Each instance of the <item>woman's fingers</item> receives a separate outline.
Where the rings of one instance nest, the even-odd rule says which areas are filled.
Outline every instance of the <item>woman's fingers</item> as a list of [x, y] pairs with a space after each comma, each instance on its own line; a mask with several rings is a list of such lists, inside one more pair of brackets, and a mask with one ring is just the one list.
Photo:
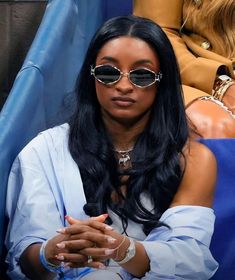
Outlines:
[[70, 262], [73, 263], [80, 264], [82, 266], [88, 262], [88, 257], [85, 255], [78, 253], [61, 253], [57, 255], [56, 254], [55, 258], [60, 261], [62, 261], [66, 263]]
[[87, 263], [89, 262], [87, 262], [83, 264], [81, 263], [67, 263], [67, 266], [71, 268], [86, 267], [91, 267], [97, 269], [104, 269], [105, 267], [105, 265], [101, 262], [96, 261], [92, 261], [92, 262]]
[[77, 219], [75, 219], [72, 217], [67, 215], [66, 217], [65, 215], [65, 218], [70, 225], [82, 223], [82, 221]]
[[84, 255], [93, 257], [95, 259], [102, 260], [111, 258], [112, 255], [112, 258], [116, 251], [116, 249], [104, 248], [86, 248], [78, 252]]
[[98, 232], [99, 231], [104, 232], [108, 230], [113, 230], [112, 227], [109, 226], [103, 223], [98, 222], [90, 219], [91, 220], [83, 221], [84, 222], [74, 224], [68, 227], [57, 230], [58, 233], [67, 234], [71, 235], [88, 231]]
[[103, 223], [104, 223], [107, 218], [108, 218], [108, 214], [104, 214], [94, 217], [89, 218], [92, 220], [93, 220]]
[[94, 246], [94, 243], [88, 240], [80, 239], [76, 240], [70, 241], [64, 241], [56, 244], [56, 247], [60, 249], [65, 249], [65, 248], [71, 252], [77, 252], [79, 250], [83, 250], [81, 249], [88, 248]]
[[[65, 218], [68, 222], [70, 225], [75, 224], [81, 224], [83, 221], [84, 223], [84, 221], [76, 219], [75, 219], [72, 217], [68, 215], [66, 216], [65, 217]], [[103, 223], [104, 223], [108, 216], [108, 214], [104, 214], [94, 217], [92, 217], [89, 219], [93, 220]]]
[[62, 261], [66, 263], [71, 263], [78, 264], [82, 266], [86, 266], [91, 264], [93, 262], [100, 262], [104, 261], [113, 257], [115, 257], [116, 251], [115, 249], [103, 248], [98, 248], [94, 247], [92, 248], [86, 248], [73, 253], [69, 252], [70, 253], [59, 253], [59, 254], [55, 256], [57, 260]]
[[68, 240], [63, 241], [57, 244], [57, 248], [63, 249], [65, 248], [69, 250], [69, 251], [76, 250], [80, 250], [84, 248], [88, 248], [96, 246], [97, 247], [113, 247], [117, 246], [118, 241], [114, 238], [110, 236], [104, 234], [91, 232], [84, 232], [80, 234], [75, 234], [71, 236]]

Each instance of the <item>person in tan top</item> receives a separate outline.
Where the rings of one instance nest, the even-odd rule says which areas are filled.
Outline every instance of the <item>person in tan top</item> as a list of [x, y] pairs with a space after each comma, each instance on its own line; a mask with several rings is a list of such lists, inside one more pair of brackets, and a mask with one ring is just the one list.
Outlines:
[[134, 0], [134, 14], [140, 16], [152, 19], [162, 27], [168, 36], [174, 48], [179, 63], [184, 91], [186, 110], [195, 130], [204, 138], [214, 138], [235, 137], [235, 76], [234, 72], [235, 66], [235, 0], [167, 0], [163, 1], [159, 0], [150, 0], [146, 1]]

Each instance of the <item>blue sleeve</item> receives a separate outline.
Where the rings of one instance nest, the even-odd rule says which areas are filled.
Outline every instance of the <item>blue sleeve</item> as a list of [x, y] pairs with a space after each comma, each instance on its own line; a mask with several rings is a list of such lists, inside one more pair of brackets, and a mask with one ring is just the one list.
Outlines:
[[58, 211], [59, 208], [63, 209], [62, 205], [58, 205], [57, 193], [52, 191], [50, 187], [51, 181], [44, 173], [41, 165], [36, 153], [31, 150], [30, 160], [25, 161], [19, 156], [14, 163], [9, 178], [7, 200], [7, 213], [9, 220], [8, 231], [6, 237], [6, 246], [8, 250], [7, 260], [8, 266], [8, 272], [11, 279], [27, 279], [22, 273], [19, 264], [19, 259], [24, 250], [30, 245], [34, 243], [40, 243], [56, 234], [56, 229], [60, 228], [64, 226], [63, 219], [63, 211]]
[[[142, 243], [150, 260], [150, 271], [145, 274], [146, 275], [140, 279], [147, 280], [174, 279], [207, 280], [215, 273], [218, 267], [218, 263], [214, 259], [210, 252], [209, 247], [214, 228], [214, 224], [215, 218], [213, 210], [210, 208], [198, 206], [177, 206], [168, 209], [161, 217], [161, 221], [168, 225], [171, 228], [163, 227], [155, 228]], [[125, 275], [125, 279], [135, 279], [123, 271]]]
[[[85, 201], [85, 197], [78, 168], [72, 159], [68, 151], [68, 146], [63, 127], [59, 127], [41, 134], [29, 143], [18, 156], [14, 162], [9, 176], [6, 209], [6, 214], [9, 219], [8, 229], [5, 242], [8, 252], [7, 258], [8, 268], [8, 273], [11, 278], [19, 280], [27, 279], [20, 269], [19, 260], [21, 255], [27, 247], [34, 243], [40, 243], [56, 235], [56, 230], [65, 226], [65, 221], [64, 217], [66, 213], [80, 219], [85, 218], [83, 208]], [[66, 271], [66, 275], [73, 277], [83, 275], [87, 268], [79, 268]]]

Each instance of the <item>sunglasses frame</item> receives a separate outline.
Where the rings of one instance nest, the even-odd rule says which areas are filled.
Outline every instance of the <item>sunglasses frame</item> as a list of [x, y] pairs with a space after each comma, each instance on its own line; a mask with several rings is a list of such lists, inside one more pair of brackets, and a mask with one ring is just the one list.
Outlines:
[[[131, 84], [132, 84], [137, 87], [141, 88], [145, 88], [150, 86], [157, 82], [161, 82], [160, 81], [162, 78], [162, 74], [160, 70], [158, 73], [157, 73], [145, 67], [135, 69], [131, 70], [130, 71], [125, 73], [120, 70], [120, 69], [115, 66], [108, 64], [101, 64], [94, 67], [91, 64], [90, 74], [94, 76], [95, 79], [99, 82], [105, 85], [112, 85], [120, 81], [123, 76], [126, 76]], [[120, 73], [119, 77], [116, 81], [112, 82], [106, 83], [99, 79], [95, 76], [95, 69], [96, 69], [103, 66], [109, 66], [115, 69]], [[154, 74], [155, 76], [155, 78], [153, 82], [148, 85], [144, 86], [142, 86], [138, 85], [131, 81], [130, 77], [131, 73], [137, 70], [141, 70], [139, 69], [143, 69], [148, 71]]]

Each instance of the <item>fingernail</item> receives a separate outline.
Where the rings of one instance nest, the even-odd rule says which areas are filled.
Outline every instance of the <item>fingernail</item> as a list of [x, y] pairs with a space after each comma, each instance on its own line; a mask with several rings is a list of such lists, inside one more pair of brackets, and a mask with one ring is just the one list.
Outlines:
[[64, 256], [62, 255], [56, 255], [56, 258], [59, 260], [63, 261], [64, 260]]
[[107, 238], [108, 243], [112, 243], [111, 244], [115, 243], [116, 239], [112, 237], [108, 236], [110, 237], [107, 237]]
[[55, 231], [58, 233], [64, 234], [65, 232], [65, 228], [62, 228]]
[[108, 230], [113, 230], [113, 228], [111, 226], [107, 225], [105, 225], [105, 229]]
[[102, 264], [99, 264], [98, 268], [101, 269], [105, 269], [107, 267], [105, 265], [101, 263]]
[[106, 218], [110, 215], [106, 213], [102, 215], [104, 216], [103, 217], [106, 219]]
[[105, 249], [105, 255], [111, 255], [115, 250], [116, 249]]
[[67, 245], [63, 242], [59, 243], [57, 243], [56, 246], [61, 249], [65, 248], [66, 246]]

